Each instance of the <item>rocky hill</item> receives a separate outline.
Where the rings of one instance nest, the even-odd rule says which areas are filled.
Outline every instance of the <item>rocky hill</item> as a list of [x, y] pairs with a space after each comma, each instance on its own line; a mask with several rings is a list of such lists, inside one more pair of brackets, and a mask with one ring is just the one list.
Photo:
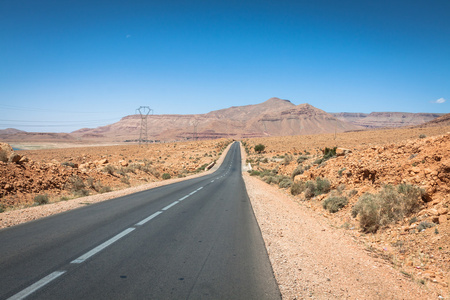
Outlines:
[[430, 113], [414, 113], [392, 112], [373, 112], [369, 114], [359, 113], [332, 113], [332, 115], [340, 120], [349, 122], [350, 123], [367, 128], [397, 127], [409, 126], [413, 126], [425, 123], [433, 120], [443, 115], [444, 114]]
[[[295, 105], [289, 101], [276, 98], [272, 98], [262, 103], [254, 105], [239, 106], [210, 112], [206, 114], [190, 115], [148, 115], [148, 138], [154, 140], [212, 139], [225, 137], [238, 138], [269, 136], [292, 135], [341, 132], [352, 130], [359, 130], [363, 128], [340, 120], [327, 113], [308, 104]], [[82, 129], [71, 133], [77, 137], [83, 139], [104, 139], [118, 141], [130, 141], [139, 139], [141, 119], [140, 115], [130, 115], [113, 124], [93, 129]]]

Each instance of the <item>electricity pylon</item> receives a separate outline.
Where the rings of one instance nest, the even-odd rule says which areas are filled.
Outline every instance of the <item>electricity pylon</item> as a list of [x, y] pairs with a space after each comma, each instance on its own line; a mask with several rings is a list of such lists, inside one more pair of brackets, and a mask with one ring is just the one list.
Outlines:
[[148, 133], [147, 118], [150, 112], [154, 111], [148, 107], [150, 106], [140, 106], [137, 110], [139, 113], [141, 117], [140, 137], [139, 138], [139, 147], [144, 140], [147, 144], [148, 142]]

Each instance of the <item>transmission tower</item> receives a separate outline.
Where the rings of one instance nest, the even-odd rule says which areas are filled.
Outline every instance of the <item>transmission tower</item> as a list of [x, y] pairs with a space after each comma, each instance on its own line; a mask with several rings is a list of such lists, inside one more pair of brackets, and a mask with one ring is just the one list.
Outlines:
[[140, 146], [142, 142], [148, 143], [148, 133], [147, 118], [148, 116], [153, 110], [148, 107], [150, 106], [141, 106], [135, 111], [138, 111], [140, 115], [141, 119], [140, 135], [139, 140], [139, 146]]

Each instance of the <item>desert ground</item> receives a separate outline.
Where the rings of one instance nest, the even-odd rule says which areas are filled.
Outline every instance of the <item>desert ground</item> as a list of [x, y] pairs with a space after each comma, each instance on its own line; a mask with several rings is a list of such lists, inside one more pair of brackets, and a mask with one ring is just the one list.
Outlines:
[[[383, 130], [312, 136], [282, 137], [243, 140], [247, 153], [246, 166], [253, 178], [257, 178], [276, 188], [298, 205], [306, 208], [320, 216], [332, 226], [341, 230], [353, 238], [373, 256], [384, 260], [391, 264], [403, 275], [449, 298], [450, 270], [450, 159], [450, 127], [429, 127], [431, 128]], [[379, 206], [374, 209], [379, 222], [373, 228], [367, 218], [371, 214], [353, 214], [361, 198], [369, 199], [387, 199], [392, 202], [387, 207]], [[394, 203], [401, 193], [397, 192], [399, 186], [406, 187], [416, 187], [416, 202], [407, 210], [402, 211]], [[326, 160], [324, 156], [324, 147], [331, 148], [338, 147], [335, 155]], [[265, 150], [258, 154], [254, 147], [259, 144], [265, 145]], [[383, 218], [382, 209], [391, 211], [390, 218]], [[327, 189], [320, 191], [319, 187], [328, 185]], [[329, 203], [341, 204], [333, 207]]]
[[[408, 299], [410, 294], [422, 299], [450, 298], [450, 223], [449, 219], [450, 143], [450, 126], [353, 132], [330, 134], [246, 139], [242, 141], [245, 157], [244, 178], [284, 299], [319, 298], [377, 298]], [[0, 227], [6, 227], [97, 201], [186, 178], [194, 174], [198, 176], [214, 162], [220, 162], [219, 157], [232, 140], [219, 140], [158, 144], [151, 144], [147, 146], [111, 146], [22, 151], [17, 151], [16, 162], [0, 162], [0, 199], [3, 211], [0, 215]], [[387, 183], [395, 188], [404, 183], [423, 190], [413, 209], [368, 231], [361, 214], [354, 216], [352, 210], [366, 193], [379, 194]], [[344, 266], [353, 254], [363, 266], [353, 274], [344, 274], [337, 271], [353, 271]], [[347, 202], [333, 212], [323, 204], [332, 197], [345, 198]], [[307, 260], [298, 253], [310, 249], [308, 263], [312, 268], [316, 263], [329, 271], [305, 271]], [[307, 188], [311, 182], [317, 184], [328, 180], [329, 188], [318, 194]], [[338, 147], [335, 154], [324, 159], [324, 149]], [[317, 249], [325, 254], [314, 253], [318, 237], [327, 241]], [[347, 241], [336, 243], [336, 253], [330, 252], [334, 239]], [[266, 148], [260, 153], [254, 152], [257, 144], [263, 144]], [[395, 282], [395, 288], [389, 290], [389, 281]], [[306, 263], [304, 269], [298, 265], [302, 260]], [[301, 190], [292, 192], [294, 184]], [[334, 272], [328, 279], [321, 276]], [[370, 268], [378, 270], [371, 274]]]

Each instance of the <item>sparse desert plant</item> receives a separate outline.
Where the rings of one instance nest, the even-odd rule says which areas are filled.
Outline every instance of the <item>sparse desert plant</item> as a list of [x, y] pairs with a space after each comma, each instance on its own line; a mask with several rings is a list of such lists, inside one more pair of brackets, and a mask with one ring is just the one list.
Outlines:
[[293, 172], [291, 176], [292, 180], [298, 175], [304, 174], [303, 173], [304, 171], [302, 166], [299, 165]]
[[282, 188], [287, 188], [291, 187], [293, 183], [292, 180], [287, 177], [285, 177], [281, 179], [279, 183], [279, 187]]
[[123, 178], [122, 176], [120, 180], [123, 184], [124, 183], [128, 185], [130, 184], [130, 182], [128, 176], [123, 176]]
[[301, 182], [294, 182], [291, 187], [291, 194], [295, 196], [296, 195], [301, 194], [305, 189], [305, 183], [300, 181]]
[[348, 197], [351, 198], [357, 194], [358, 194], [358, 191], [354, 189], [348, 192]]
[[283, 161], [282, 164], [285, 165], [289, 165], [293, 160], [293, 156], [288, 154], [288, 155], [285, 156]]
[[262, 173], [260, 171], [256, 170], [252, 170], [250, 171], [249, 172], [250, 176], [258, 176]]
[[163, 180], [167, 180], [171, 178], [171, 175], [168, 173], [163, 173], [162, 178]]
[[297, 163], [301, 164], [302, 163], [308, 159], [308, 157], [306, 156], [299, 156], [297, 159]]
[[34, 202], [39, 205], [48, 204], [49, 200], [49, 198], [47, 194], [43, 194], [45, 195], [36, 195], [34, 198]]
[[344, 170], [345, 172], [346, 168], [345, 167], [341, 169], [338, 171], [338, 176], [341, 177], [343, 173]]
[[72, 162], [67, 162], [67, 161], [60, 164], [63, 166], [67, 166], [73, 168], [75, 168], [76, 165]]
[[98, 192], [101, 193], [106, 193], [111, 191], [112, 189], [108, 186], [102, 186]]
[[348, 204], [348, 200], [346, 197], [342, 196], [332, 196], [325, 199], [322, 204], [324, 209], [327, 209], [329, 212], [334, 213], [335, 213]]
[[264, 151], [265, 150], [265, 146], [262, 144], [258, 144], [257, 146], [256, 144], [254, 148], [255, 152], [260, 153]]
[[426, 138], [426, 135], [424, 134], [420, 134], [419, 137], [421, 139]]
[[359, 215], [359, 220], [360, 226], [363, 231], [367, 233], [372, 233], [377, 231], [380, 226], [380, 219], [379, 208], [374, 195], [369, 193], [364, 193], [352, 209], [352, 216], [355, 217]]
[[104, 167], [102, 171], [108, 174], [113, 175], [114, 175], [115, 169], [116, 171], [115, 167], [111, 165], [108, 165]]
[[318, 177], [316, 179], [316, 184], [314, 192], [315, 196], [328, 193], [330, 190], [330, 183], [327, 179]]
[[420, 232], [428, 228], [434, 227], [435, 225], [434, 223], [426, 222], [428, 221], [423, 221], [422, 223], [421, 221], [417, 227], [417, 230]]
[[379, 193], [375, 194], [371, 194], [367, 193], [362, 195], [352, 210], [352, 217], [360, 216], [360, 226], [364, 232], [376, 232], [380, 227], [401, 219], [405, 216], [414, 212], [417, 211], [420, 206], [420, 198], [422, 194], [422, 190], [419, 188], [414, 186], [402, 184], [396, 188], [390, 185], [385, 185]]

